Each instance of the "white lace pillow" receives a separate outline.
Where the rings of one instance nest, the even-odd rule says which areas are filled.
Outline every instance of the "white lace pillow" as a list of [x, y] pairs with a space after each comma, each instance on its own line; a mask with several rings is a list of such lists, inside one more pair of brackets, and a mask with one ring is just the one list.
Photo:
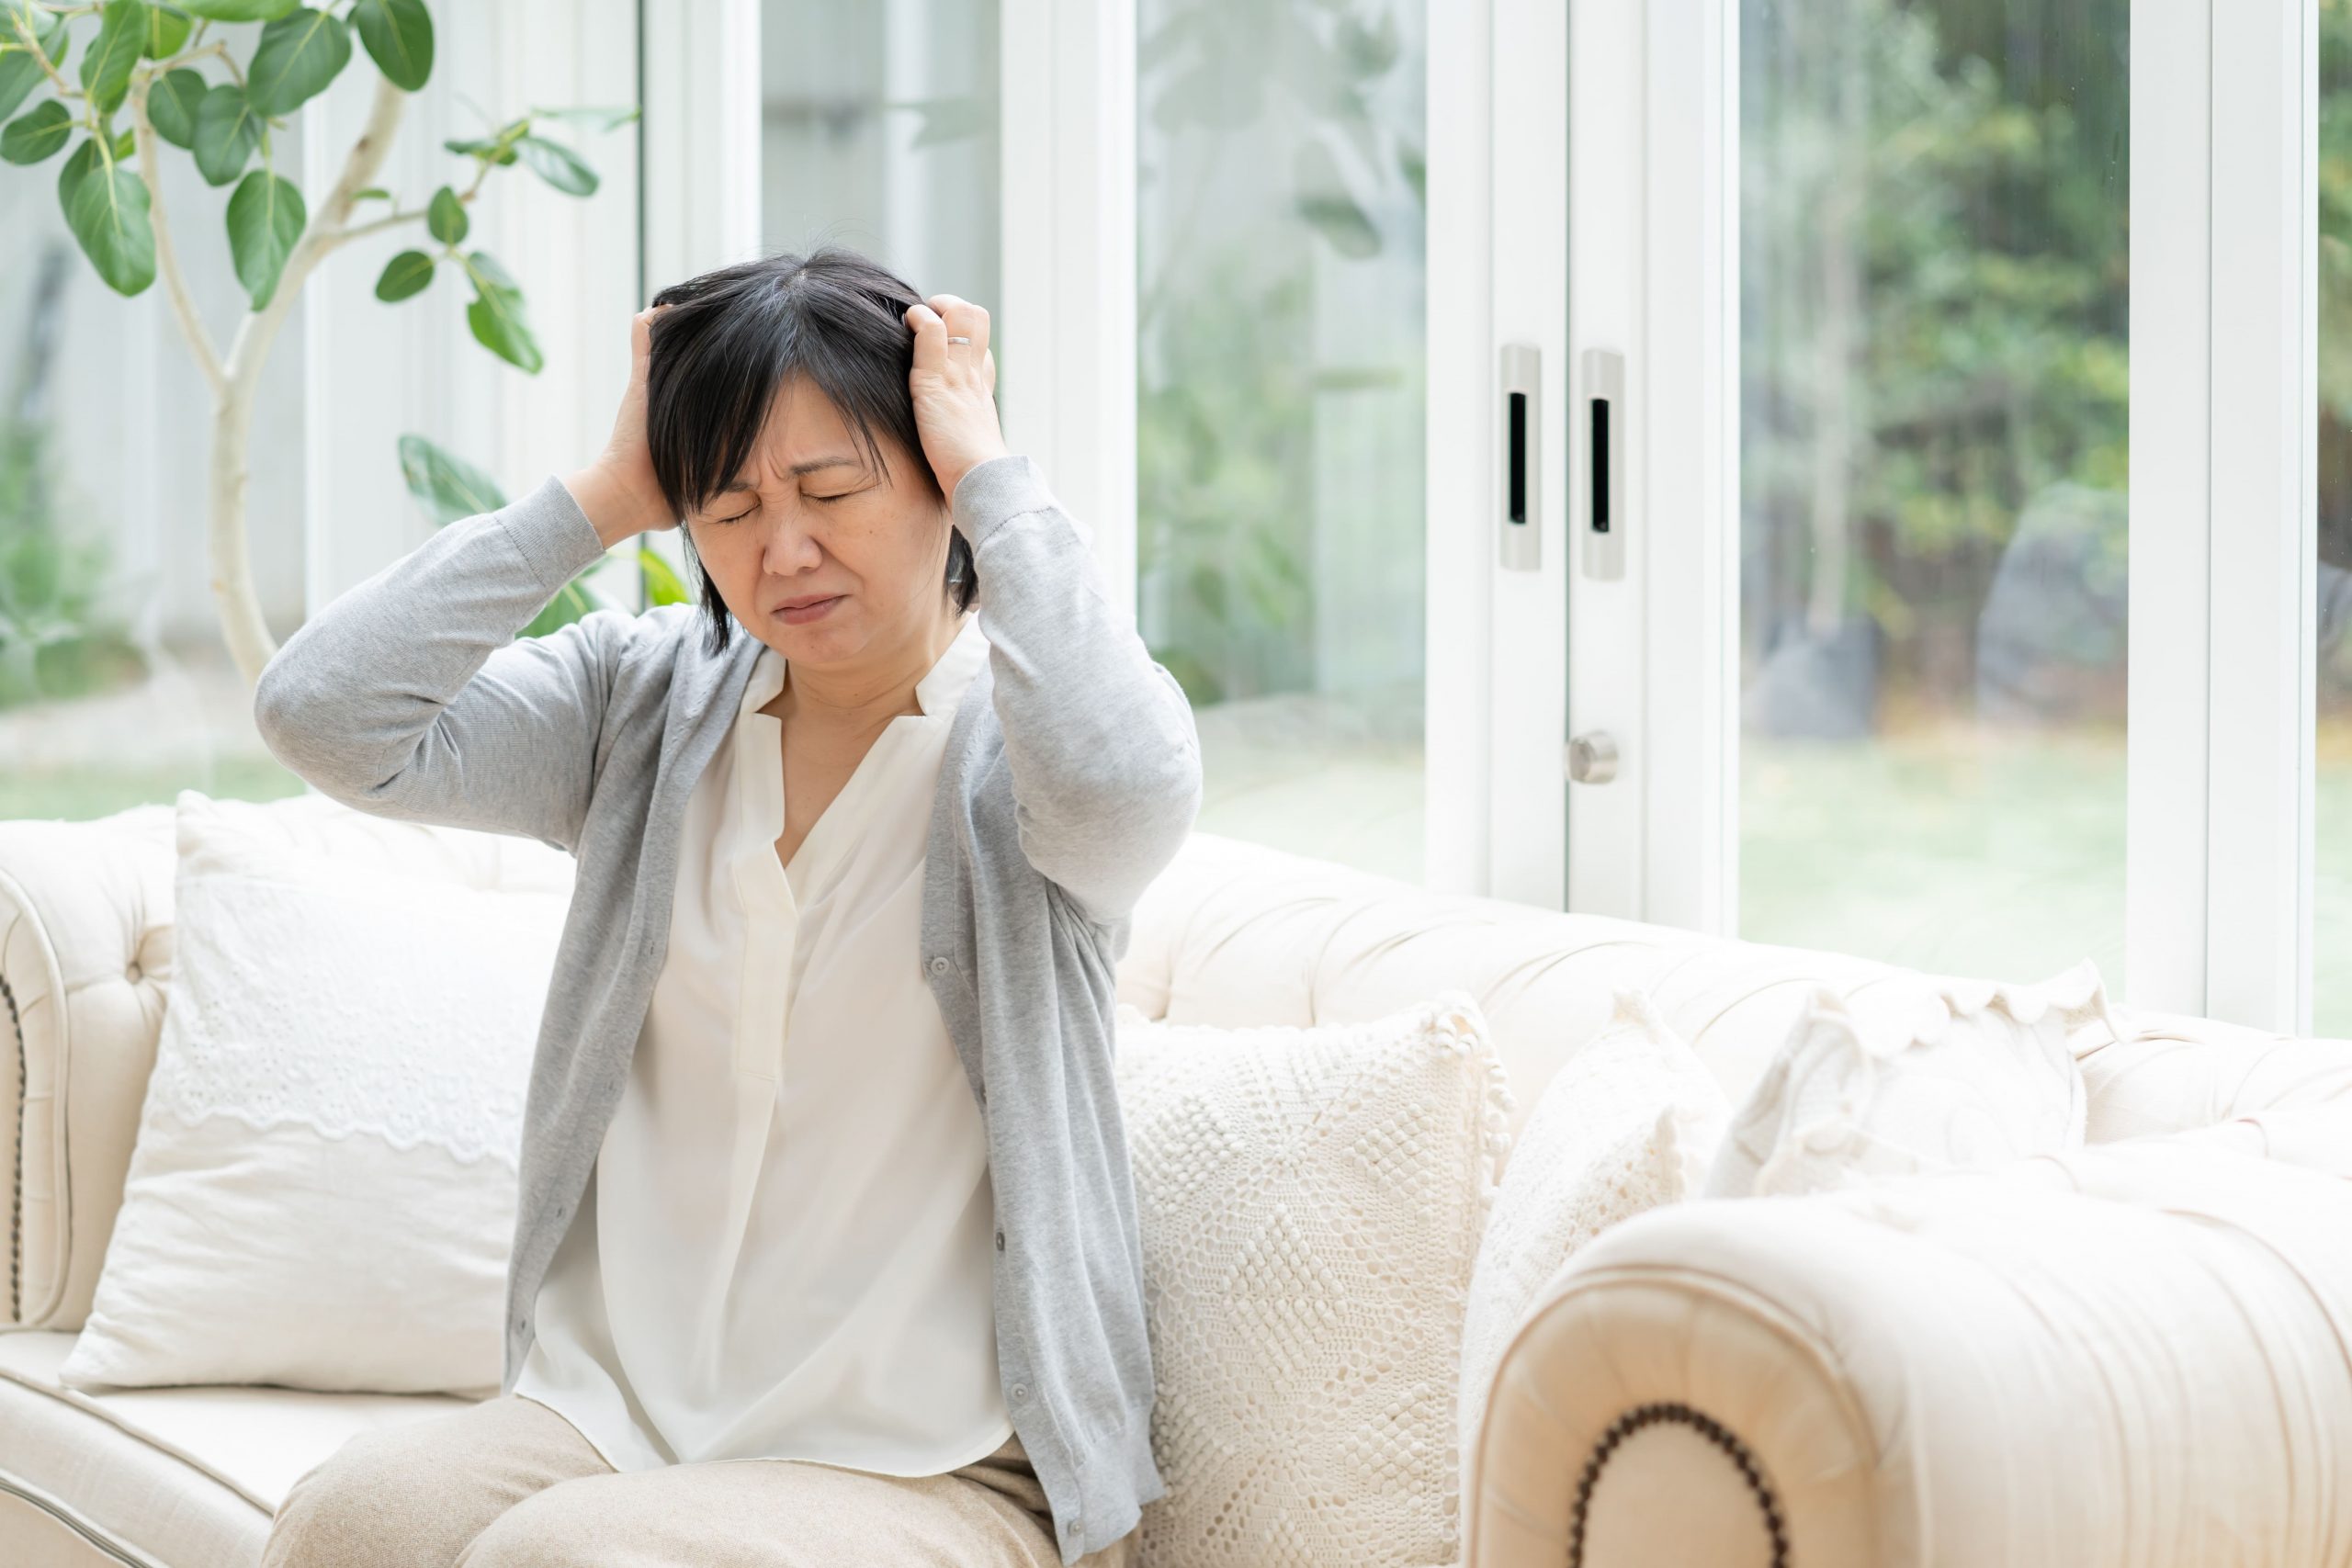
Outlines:
[[175, 953], [158, 1046], [119, 1210], [85, 1328], [59, 1372], [69, 1386], [271, 1383], [307, 1389], [495, 1393], [503, 1369], [503, 1294], [514, 1219], [521, 1116], [537, 1032], [571, 890], [571, 857], [533, 840], [375, 818], [318, 795], [265, 804], [216, 801], [189, 790], [177, 796]]
[[1137, 1568], [1282, 1562], [1302, 1568], [1422, 1568], [1457, 1559], [1459, 1507], [1453, 1410], [1464, 1303], [1513, 1105], [1483, 1019], [1466, 993], [1449, 990], [1423, 1006], [1373, 1021], [1306, 1028], [1177, 1026], [1151, 1021], [1130, 1004], [1118, 1008], [1118, 1080], [1136, 1190], [1157, 1393], [1152, 1444], [1169, 1492], [1143, 1509]]
[[1637, 1213], [1698, 1195], [1732, 1111], [1713, 1076], [1637, 989], [1619, 989], [1611, 1023], [1554, 1073], [1512, 1147], [1478, 1253], [1464, 1321], [1457, 1427], [1465, 1496], [1476, 1440], [1502, 1357], [1535, 1297], [1576, 1251], [1611, 1226]]
[[2080, 1147], [2084, 1141], [2087, 1092], [2068, 1039], [2071, 1029], [2107, 1010], [2096, 966], [2086, 963], [2041, 986], [2012, 986], [1903, 975], [1851, 999], [1818, 987], [1733, 1124], [1710, 1170], [1705, 1190], [1709, 1197], [1794, 1195], [1860, 1185], [1880, 1177], [1984, 1164]]

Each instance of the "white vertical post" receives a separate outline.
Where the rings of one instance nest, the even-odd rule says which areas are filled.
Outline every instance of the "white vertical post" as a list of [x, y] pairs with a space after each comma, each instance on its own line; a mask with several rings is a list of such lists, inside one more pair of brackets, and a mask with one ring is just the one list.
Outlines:
[[1646, 12], [1641, 357], [1648, 369], [1629, 434], [1629, 455], [1649, 500], [1634, 516], [1647, 529], [1645, 714], [1648, 758], [1640, 915], [1650, 920], [1731, 935], [1736, 924], [1739, 672], [1739, 31], [1735, 0], [1655, 0]]
[[[1568, 801], [1563, 761], [1573, 682], [1570, 645], [1611, 648], [1599, 613], [1581, 625], [1569, 614], [1576, 545], [1569, 527], [1575, 352], [1587, 345], [1623, 348], [1621, 320], [1604, 316], [1605, 337], [1592, 326], [1600, 270], [1581, 271], [1600, 238], [1569, 223], [1571, 191], [1580, 209], [1600, 169], [1592, 148], [1577, 146], [1568, 128], [1600, 124], [1580, 96], [1600, 53], [1631, 27], [1623, 7], [1565, 6], [1529, 0], [1495, 0], [1489, 53], [1494, 119], [1490, 257], [1491, 334], [1484, 344], [1478, 390], [1493, 431], [1483, 457], [1493, 476], [1478, 525], [1479, 549], [1489, 581], [1488, 892], [1497, 897], [1552, 908], [1577, 907], [1573, 879], [1600, 874], [1600, 860], [1569, 853], [1571, 835], [1593, 825], [1611, 803], [1632, 799], [1623, 781], [1589, 792], [1600, 813], [1578, 818]], [[1541, 357], [1526, 447], [1536, 562], [1532, 569], [1499, 564], [1507, 461], [1498, 411], [1501, 349], [1527, 344]], [[1611, 655], [1631, 671], [1639, 659], [1620, 643]], [[1634, 241], [1621, 231], [1616, 239], [1629, 272]]]
[[2130, 43], [2131, 234], [2129, 320], [2126, 970], [2120, 992], [2141, 1007], [2201, 1014], [2206, 1005], [2208, 755], [2211, 635], [2209, 600], [2212, 312], [2210, 240], [2212, 173], [2208, 159], [2212, 106], [2208, 73], [2211, 0], [2184, 0], [2135, 15]]
[[2308, 1021], [2315, 531], [2315, 14], [2309, 0], [2199, 1], [2135, 10], [2132, 41], [2131, 547], [2126, 996], [2134, 1003], [2290, 1031]]
[[2212, 27], [2211, 343], [2211, 599], [2213, 607], [2210, 758], [2208, 1010], [2215, 1017], [2283, 1030], [2299, 1029], [2308, 1015], [2305, 803], [2312, 790], [2315, 499], [2312, 456], [2316, 435], [2313, 299], [2316, 65], [2310, 0], [2237, 0]]
[[1497, 366], [1493, 299], [1494, 163], [1498, 127], [1492, 107], [1493, 15], [1487, 0], [1472, 0], [1428, 32], [1426, 322], [1424, 882], [1431, 890], [1482, 894], [1489, 888], [1491, 595], [1496, 556]]
[[1001, 10], [1002, 301], [991, 310], [1008, 444], [1035, 459], [1056, 494], [1091, 532], [1093, 547], [1116, 601], [1133, 609], [1136, 578], [1136, 27], [1133, 5], [1095, 5], [1090, 0], [1003, 0]]

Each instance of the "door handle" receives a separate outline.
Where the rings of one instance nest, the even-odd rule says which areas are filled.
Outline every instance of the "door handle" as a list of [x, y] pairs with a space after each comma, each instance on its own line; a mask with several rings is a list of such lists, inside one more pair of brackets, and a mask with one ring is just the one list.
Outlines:
[[1566, 773], [1572, 782], [1591, 784], [1605, 784], [1617, 777], [1620, 757], [1619, 749], [1612, 736], [1605, 731], [1594, 730], [1573, 738], [1566, 746]]
[[1500, 427], [1503, 503], [1498, 523], [1498, 565], [1505, 570], [1537, 570], [1540, 558], [1540, 350], [1526, 344], [1506, 344], [1499, 353]]
[[1608, 581], [1621, 580], [1624, 574], [1624, 536], [1627, 518], [1623, 503], [1625, 403], [1623, 355], [1612, 350], [1587, 349], [1581, 356], [1586, 402], [1586, 484], [1582, 497], [1582, 569], [1589, 578]]

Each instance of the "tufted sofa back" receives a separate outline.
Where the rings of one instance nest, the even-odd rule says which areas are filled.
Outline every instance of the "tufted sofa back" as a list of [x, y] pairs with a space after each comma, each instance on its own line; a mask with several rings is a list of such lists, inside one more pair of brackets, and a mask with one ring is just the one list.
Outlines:
[[[1616, 986], [1644, 987], [1737, 1102], [1761, 1073], [1812, 986], [1828, 985], [1866, 1009], [1919, 980], [1913, 972], [1826, 953], [1702, 936], [1674, 929], [1443, 894], [1215, 835], [1196, 834], [1136, 908], [1118, 994], [1150, 1015], [1190, 1022], [1312, 1022], [1374, 1018], [1454, 986], [1475, 996], [1497, 1035], [1515, 1100], [1514, 1135], [1555, 1071], [1606, 1024]], [[0, 821], [0, 1163], [8, 1198], [8, 1280], [0, 1323], [72, 1331], [82, 1325], [115, 1218], [160, 1030], [173, 953], [174, 807], [152, 804], [91, 822]], [[2352, 1095], [2352, 1047], [2119, 1009], [2077, 1031], [2095, 1140], [2211, 1122], [2284, 1100]], [[481, 835], [466, 874], [499, 886], [516, 877], [544, 887], [561, 853], [533, 842]], [[271, 807], [316, 816], [320, 831], [380, 832], [385, 825], [311, 794]]]

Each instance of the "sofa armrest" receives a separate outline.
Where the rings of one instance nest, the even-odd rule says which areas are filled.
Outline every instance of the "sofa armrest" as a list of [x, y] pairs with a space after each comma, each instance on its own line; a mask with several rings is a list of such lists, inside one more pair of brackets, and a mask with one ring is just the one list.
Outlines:
[[2143, 1140], [2000, 1168], [1910, 1178], [1824, 1197], [1690, 1202], [1631, 1220], [1578, 1254], [1542, 1292], [1500, 1363], [1464, 1498], [1466, 1568], [1705, 1562], [1836, 1568], [1995, 1562], [2024, 1568], [2125, 1562], [2149, 1568], [2342, 1562], [2352, 1546], [2352, 1180], [2205, 1137]]
[[119, 1203], [163, 1016], [172, 949], [175, 808], [153, 804], [92, 821], [0, 820], [0, 1174], [8, 1210], [8, 1273], [0, 1326], [77, 1331], [84, 1323]]

